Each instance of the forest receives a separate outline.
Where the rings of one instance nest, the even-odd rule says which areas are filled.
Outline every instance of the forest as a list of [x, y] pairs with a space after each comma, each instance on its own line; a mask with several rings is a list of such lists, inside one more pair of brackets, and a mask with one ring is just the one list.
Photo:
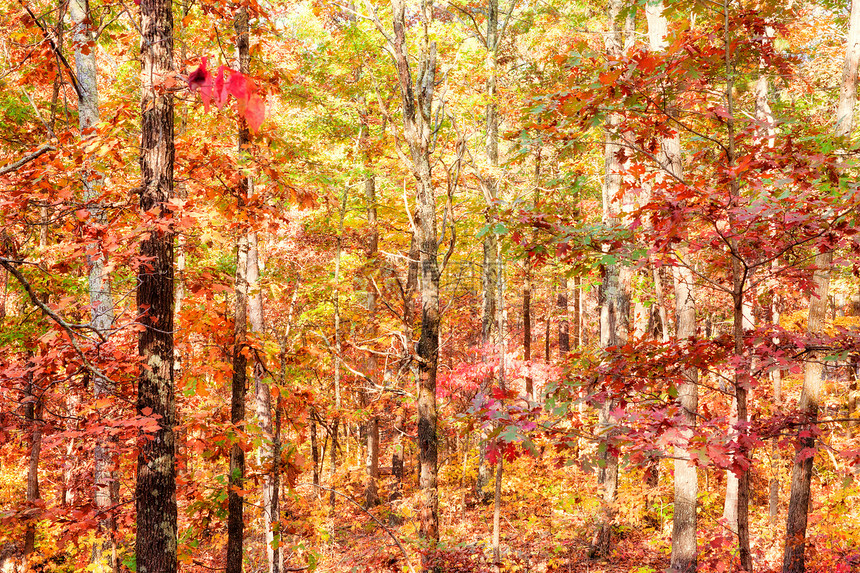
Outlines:
[[859, 0], [0, 0], [0, 274], [0, 572], [189, 573], [381, 572], [488, 573], [860, 572], [860, 184], [860, 140], [855, 127], [860, 38]]

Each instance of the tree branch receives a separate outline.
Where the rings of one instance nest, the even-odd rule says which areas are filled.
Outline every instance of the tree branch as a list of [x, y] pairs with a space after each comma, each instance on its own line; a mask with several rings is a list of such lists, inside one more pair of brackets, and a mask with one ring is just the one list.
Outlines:
[[55, 147], [49, 144], [44, 144], [35, 151], [12, 163], [0, 168], [0, 175], [4, 175], [10, 172], [15, 171], [31, 161], [35, 160], [46, 152], [55, 150]]

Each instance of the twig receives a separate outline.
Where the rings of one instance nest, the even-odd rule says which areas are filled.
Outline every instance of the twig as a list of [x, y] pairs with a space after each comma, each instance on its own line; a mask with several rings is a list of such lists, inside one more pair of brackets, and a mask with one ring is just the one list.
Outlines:
[[46, 152], [56, 150], [51, 144], [44, 144], [35, 151], [12, 163], [0, 168], [0, 175], [15, 171], [27, 163], [34, 160]]
[[60, 316], [38, 298], [27, 280], [14, 266], [9, 260], [0, 256], [0, 265], [13, 275], [26, 292], [33, 303], [39, 308], [49, 317], [65, 330], [69, 337], [70, 342], [81, 359], [84, 366], [94, 375], [109, 382], [111, 379], [92, 364], [87, 358], [83, 350], [76, 341], [74, 330], [76, 328], [80, 328], [80, 325], [69, 324]]
[[400, 541], [388, 527], [383, 524], [380, 520], [357, 502], [348, 496], [331, 488], [310, 483], [298, 483], [297, 486], [311, 486], [328, 491], [345, 499], [365, 513], [393, 539], [403, 554], [407, 565], [411, 573], [416, 573], [409, 559], [409, 556]]
[[45, 37], [49, 42], [54, 52], [66, 68], [70, 77], [74, 89], [79, 99], [83, 98], [82, 93], [77, 81], [75, 74], [70, 65], [57, 46], [46, 29], [42, 24], [37, 17], [26, 4], [24, 4], [23, 0], [19, 0], [19, 3], [26, 11], [42, 31]]

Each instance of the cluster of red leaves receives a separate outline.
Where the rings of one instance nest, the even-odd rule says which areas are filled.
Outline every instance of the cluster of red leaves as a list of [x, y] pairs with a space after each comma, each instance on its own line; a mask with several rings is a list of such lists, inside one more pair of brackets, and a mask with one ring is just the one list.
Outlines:
[[[199, 89], [205, 110], [208, 114], [212, 102], [221, 110], [228, 103], [230, 95], [235, 98], [240, 116], [244, 117], [251, 132], [257, 133], [265, 117], [265, 103], [262, 97], [257, 92], [257, 86], [253, 79], [224, 65], [220, 65], [215, 76], [207, 69], [208, 58], [203, 56], [199, 67], [190, 73], [187, 80], [189, 88], [193, 95]], [[225, 78], [225, 72], [229, 72], [229, 76]]]

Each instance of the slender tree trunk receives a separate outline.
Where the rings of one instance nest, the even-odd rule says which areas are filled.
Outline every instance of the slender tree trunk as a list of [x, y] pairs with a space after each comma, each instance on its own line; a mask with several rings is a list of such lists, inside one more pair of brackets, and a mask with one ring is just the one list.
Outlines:
[[[344, 187], [339, 208], [339, 224], [337, 246], [335, 257], [335, 274], [334, 279], [335, 283], [334, 298], [334, 328], [335, 350], [333, 379], [335, 399], [335, 416], [332, 422], [331, 431], [332, 441], [330, 455], [330, 486], [333, 490], [335, 485], [334, 481], [337, 470], [337, 451], [339, 446], [338, 435], [341, 404], [341, 391], [340, 382], [341, 372], [340, 301], [340, 276], [343, 241], [344, 223], [347, 201], [347, 188]], [[336, 497], [334, 491], [330, 491], [329, 500], [330, 507], [334, 510]]]
[[[670, 571], [677, 573], [691, 573], [697, 570], [697, 518], [696, 507], [698, 491], [697, 467], [690, 461], [689, 449], [678, 446], [675, 450], [674, 471], [674, 499], [672, 545]], [[675, 331], [678, 342], [689, 340], [696, 336], [696, 308], [693, 289], [694, 277], [685, 253], [681, 251], [678, 263], [673, 269], [673, 279], [677, 313]], [[678, 401], [687, 427], [681, 430], [685, 439], [689, 441], [697, 422], [698, 392], [698, 372], [696, 368], [684, 368], [684, 382], [678, 387]], [[662, 1], [645, 5], [651, 51], [662, 52], [667, 48], [667, 22], [664, 14]], [[683, 177], [680, 138], [678, 133], [661, 141], [661, 158], [671, 174], [679, 178]], [[653, 272], [664, 341], [668, 340], [668, 323], [663, 298], [662, 285], [659, 269], [654, 268]], [[668, 105], [668, 114], [676, 115], [674, 106]]]
[[[280, 531], [279, 516], [280, 471], [281, 449], [282, 409], [280, 395], [275, 403], [275, 416], [272, 452], [273, 458], [272, 480], [270, 513], [273, 526], [273, 554], [271, 562], [272, 573], [279, 573], [283, 568], [282, 536]], [[281, 365], [282, 364], [281, 377], [282, 383], [285, 379], [285, 367], [286, 361], [282, 355]]]
[[532, 291], [531, 274], [531, 264], [527, 257], [525, 264], [525, 271], [526, 275], [523, 290], [523, 320], [524, 324], [523, 331], [523, 356], [526, 366], [525, 390], [529, 400], [533, 400], [534, 396], [533, 379], [531, 375], [531, 344], [532, 340], [531, 329], [531, 295]]
[[[79, 88], [78, 115], [82, 139], [89, 140], [95, 138], [95, 130], [99, 120], [96, 53], [90, 28], [91, 22], [86, 2], [82, 0], [69, 0], [69, 12], [74, 29], [75, 61]], [[109, 570], [117, 570], [116, 551], [112, 541], [115, 523], [110, 514], [110, 507], [118, 501], [117, 496], [112, 494], [116, 477], [110, 469], [111, 462], [108, 443], [104, 436], [99, 436], [94, 451], [94, 496], [95, 506], [105, 517], [100, 520], [100, 538], [94, 542], [91, 561], [97, 573]], [[105, 265], [106, 261], [100, 249], [96, 249], [96, 254], [87, 256], [88, 270], [88, 287], [92, 318], [91, 323], [98, 335], [106, 339], [109, 335], [114, 319], [114, 306], [109, 278]], [[84, 199], [89, 205], [90, 223], [106, 225], [104, 208], [100, 199], [104, 176], [88, 159], [83, 174]], [[94, 397], [98, 399], [113, 394], [112, 382], [97, 375], [94, 381]], [[105, 564], [105, 554], [109, 560]]]
[[[31, 433], [30, 450], [26, 487], [26, 501], [32, 508], [41, 497], [38, 471], [40, 459], [42, 440], [42, 398], [35, 393], [34, 375], [31, 370], [27, 375], [27, 393], [30, 400], [25, 406], [25, 417]], [[27, 520], [25, 527], [23, 549], [23, 570], [29, 572], [35, 549], [36, 527], [36, 517]]]
[[141, 211], [152, 213], [155, 217], [140, 245], [141, 258], [148, 261], [138, 267], [137, 312], [141, 329], [139, 336], [139, 351], [142, 363], [138, 384], [137, 413], [143, 416], [158, 416], [159, 429], [149, 439], [140, 441], [135, 499], [137, 532], [147, 532], [136, 537], [135, 549], [137, 568], [141, 573], [174, 573], [177, 569], [177, 519], [174, 427], [176, 418], [173, 373], [173, 234], [171, 230], [167, 202], [173, 195], [174, 139], [174, 107], [171, 92], [161, 88], [162, 78], [173, 76], [173, 27], [171, 2], [167, 0], [141, 0], [142, 117], [140, 158], [142, 178], [140, 201]]
[[[485, 364], [492, 363], [491, 353], [498, 355], [497, 346], [499, 342], [498, 308], [501, 303], [498, 299], [499, 263], [499, 238], [494, 229], [498, 195], [498, 182], [497, 171], [499, 163], [498, 108], [495, 100], [496, 94], [497, 51], [498, 35], [498, 0], [487, 0], [487, 21], [486, 44], [487, 56], [490, 72], [486, 87], [488, 101], [485, 111], [485, 155], [492, 171], [490, 176], [482, 179], [481, 187], [487, 207], [485, 213], [485, 220], [488, 230], [483, 236], [482, 311], [482, 351]], [[479, 444], [478, 475], [475, 485], [476, 500], [480, 503], [489, 503], [489, 494], [486, 490], [490, 482], [492, 470], [486, 459], [487, 448], [486, 437], [482, 436]], [[479, 390], [482, 396], [488, 396], [493, 379], [492, 372], [489, 368]]]
[[[231, 447], [228, 504], [226, 573], [241, 573], [243, 564], [244, 522], [243, 514], [244, 496], [241, 492], [244, 488], [245, 460], [241, 434], [244, 429], [245, 415], [245, 396], [247, 384], [247, 367], [248, 269], [249, 231], [243, 228], [237, 241], [237, 251], [235, 285], [234, 337], [232, 363], [231, 421], [237, 434]], [[235, 17], [234, 24], [237, 40], [237, 52], [240, 72], [247, 75], [249, 71], [250, 58], [249, 51], [249, 25], [247, 8], [240, 8]], [[238, 195], [238, 211], [245, 211], [247, 200], [252, 194], [252, 179], [244, 176]], [[250, 142], [250, 134], [244, 119], [240, 117], [238, 142], [240, 150]]]
[[318, 446], [317, 433], [316, 414], [312, 412], [310, 418], [310, 431], [311, 447], [313, 467], [313, 484], [315, 487], [315, 491], [319, 496], [320, 472], [320, 454]]
[[[735, 356], [742, 357], [744, 350], [744, 301], [749, 278], [748, 269], [740, 256], [736, 238], [730, 238], [732, 261], [733, 334]], [[747, 467], [738, 474], [737, 497], [737, 530], [739, 555], [741, 567], [749, 573], [753, 572], [753, 566], [749, 536], [749, 523], [750, 471]], [[727, 113], [726, 123], [728, 144], [726, 151], [726, 165], [731, 170], [736, 162], [734, 108], [733, 94], [734, 84], [734, 63], [731, 50], [725, 50], [725, 69], [726, 79], [725, 98]], [[737, 419], [736, 427], [741, 434], [738, 439], [740, 444], [738, 454], [748, 459], [749, 452], [744, 435], [748, 432], [747, 385], [745, 380], [750, 375], [736, 366], [733, 380]], [[729, 1], [725, 0], [723, 4], [724, 28], [724, 41], [726, 45], [732, 45], [732, 32], [730, 26]], [[740, 184], [738, 178], [733, 178], [728, 182], [729, 192], [733, 205], [740, 194]], [[733, 220], [728, 223], [733, 227]]]
[[654, 279], [655, 287], [656, 303], [658, 306], [658, 315], [660, 320], [661, 330], [661, 340], [667, 343], [670, 339], [669, 323], [667, 314], [661, 273], [659, 268], [653, 267], [652, 271]]
[[[365, 503], [368, 508], [380, 504], [377, 484], [379, 477], [379, 417], [374, 413], [366, 425], [366, 436], [367, 450], [366, 463], [367, 483], [365, 489]], [[366, 254], [368, 263], [373, 266], [378, 255], [378, 247], [379, 235], [377, 221], [377, 205], [375, 179], [372, 175], [365, 178], [364, 182], [369, 232]], [[372, 275], [372, 268], [367, 279], [367, 303], [368, 315], [371, 323], [370, 334], [371, 346], [377, 337], [376, 294], [376, 288]], [[380, 381], [378, 359], [372, 346], [368, 356], [368, 375], [375, 385], [379, 385]]]
[[[570, 323], [568, 319], [568, 281], [567, 277], [562, 277], [557, 302], [557, 306], [559, 317], [558, 341], [560, 358], [563, 358], [570, 350]], [[576, 332], [576, 322], [573, 328]]]
[[[270, 572], [275, 573], [282, 558], [280, 548], [274, 550], [275, 534], [272, 526], [278, 522], [278, 500], [274, 490], [279, 468], [275, 448], [277, 438], [273, 426], [271, 389], [265, 379], [264, 365], [257, 356], [253, 362], [255, 412], [264, 435], [258, 453], [262, 465], [270, 469], [264, 473], [262, 487], [262, 503], [268, 564]], [[262, 291], [260, 287], [260, 268], [259, 239], [256, 231], [251, 230], [247, 231], [247, 263], [246, 267], [247, 287], [248, 322], [251, 330], [256, 336], [261, 336], [265, 329]], [[250, 74], [250, 58], [248, 53], [250, 40], [248, 25], [237, 18], [236, 24], [240, 27], [244, 24], [244, 35], [237, 30], [237, 43], [240, 50], [239, 59], [242, 73]], [[253, 180], [248, 176], [246, 187], [249, 201], [254, 193]], [[298, 289], [298, 284], [290, 305], [287, 330], [291, 325], [293, 307]], [[240, 133], [240, 139], [248, 138], [239, 145], [250, 143], [250, 134], [244, 131]]]
[[[273, 491], [274, 485], [274, 473], [277, 469], [274, 445], [275, 440], [272, 416], [272, 397], [269, 385], [265, 380], [265, 371], [259, 358], [255, 358], [253, 371], [254, 381], [255, 410], [263, 435], [259, 451], [261, 465], [266, 468], [271, 468], [263, 475], [262, 492], [263, 513], [269, 570], [274, 571], [273, 566], [280, 558], [280, 551], [272, 548], [275, 534], [272, 527], [278, 521], [277, 504]], [[248, 292], [248, 318], [251, 330], [255, 334], [259, 336], [264, 333], [263, 304], [259, 281], [259, 253], [258, 236], [256, 232], [248, 232], [247, 274]]]
[[[531, 372], [532, 322], [531, 312], [532, 284], [532, 261], [527, 252], [524, 262], [525, 277], [523, 291], [523, 338], [524, 360], [526, 365], [525, 389], [529, 400], [534, 400], [535, 396]], [[535, 153], [533, 206], [537, 211], [540, 201], [540, 193], [541, 171], [542, 149], [538, 146]]]
[[582, 303], [581, 277], [577, 275], [574, 279], [573, 289], [574, 297], [574, 308], [573, 325], [574, 329], [573, 336], [573, 347], [578, 349], [583, 343], [582, 326]]
[[494, 497], [493, 518], [492, 547], [494, 571], [498, 573], [501, 569], [502, 562], [500, 544], [500, 525], [501, 503], [501, 498], [504, 457], [500, 454], [496, 464]]
[[[698, 480], [696, 467], [690, 460], [689, 448], [679, 447], [675, 449], [674, 472], [674, 498], [671, 570], [678, 573], [690, 573], [697, 569], [697, 512]], [[686, 260], [682, 260], [681, 266], [675, 267], [675, 277], [674, 284], [677, 312], [675, 332], [678, 340], [692, 340], [696, 334], [696, 307], [693, 289], [694, 276]], [[683, 412], [687, 428], [683, 430], [683, 435], [686, 440], [690, 439], [697, 424], [698, 394], [698, 370], [693, 367], [684, 369], [684, 383], [678, 387], [678, 403]], [[677, 165], [680, 169], [680, 153], [677, 153]], [[664, 331], [668, 328], [664, 322]], [[675, 174], [680, 176], [680, 171]], [[680, 152], [680, 146], [676, 148]]]
[[[823, 352], [816, 351], [811, 353], [805, 366], [803, 387], [798, 409], [807, 418], [799, 430], [796, 448], [797, 454], [792, 468], [791, 483], [791, 492], [788, 510], [785, 551], [783, 561], [783, 573], [801, 573], [805, 571], [805, 543], [808, 513], [811, 496], [811, 482], [815, 449], [814, 427], [816, 423], [822, 392], [822, 368]], [[813, 335], [821, 334], [824, 330], [832, 257], [832, 251], [818, 254], [815, 259], [816, 270], [813, 277], [814, 289], [810, 299], [808, 322], [808, 332]]]
[[[786, 543], [783, 561], [783, 573], [801, 573], [805, 571], [805, 543], [808, 511], [811, 497], [811, 481], [815, 442], [809, 431], [816, 421], [822, 390], [822, 352], [812, 352], [805, 365], [804, 380], [799, 409], [806, 415], [808, 425], [801, 426], [798, 437], [798, 454], [793, 465], [786, 533]], [[849, 137], [853, 131], [857, 78], [860, 61], [860, 2], [854, 1], [851, 8], [842, 83], [836, 112], [835, 135], [839, 138]], [[832, 267], [833, 253], [828, 251], [816, 255], [814, 264], [816, 268], [813, 276], [814, 290], [810, 299], [808, 322], [808, 332], [815, 335], [823, 330], [829, 290], [829, 280]]]
[[[617, 263], [602, 267], [603, 280], [599, 291], [600, 305], [600, 347], [604, 349], [626, 344], [630, 330], [629, 318], [630, 308], [630, 269]], [[622, 193], [623, 179], [626, 163], [619, 160], [620, 136], [617, 132], [620, 120], [617, 114], [608, 114], [604, 130], [606, 135], [604, 182], [602, 191], [603, 217], [606, 222], [617, 222], [624, 217], [625, 198], [618, 204], [617, 197]], [[598, 476], [598, 487], [603, 501], [597, 529], [590, 551], [592, 556], [608, 556], [611, 545], [611, 532], [615, 517], [618, 480], [618, 459], [607, 446], [601, 455], [601, 466]], [[632, 38], [632, 15], [621, 23], [621, 14], [626, 5], [626, 0], [610, 0], [608, 12], [610, 32], [606, 37], [606, 49], [610, 58], [619, 58]], [[599, 411], [597, 431], [602, 440], [611, 441], [612, 437], [610, 414], [614, 406], [614, 400], [610, 394]]]
[[392, 468], [393, 482], [391, 492], [389, 497], [389, 501], [394, 501], [401, 498], [401, 486], [403, 478], [404, 466], [402, 436], [405, 419], [403, 408], [399, 408], [395, 415], [394, 428], [395, 437], [392, 452]]
[[412, 161], [410, 166], [416, 181], [419, 220], [417, 224], [421, 280], [420, 285], [422, 309], [421, 332], [418, 347], [419, 390], [417, 403], [421, 501], [420, 508], [420, 534], [434, 544], [438, 541], [437, 432], [436, 380], [439, 346], [439, 331], [440, 327], [438, 245], [436, 219], [435, 190], [433, 186], [430, 160], [433, 132], [432, 119], [436, 66], [436, 42], [431, 40], [428, 32], [433, 20], [433, 6], [428, 0], [422, 0], [418, 16], [425, 29], [418, 43], [417, 73], [413, 78], [406, 38], [407, 25], [404, 0], [392, 0], [393, 35], [391, 44], [402, 102], [404, 138], [409, 147]]

